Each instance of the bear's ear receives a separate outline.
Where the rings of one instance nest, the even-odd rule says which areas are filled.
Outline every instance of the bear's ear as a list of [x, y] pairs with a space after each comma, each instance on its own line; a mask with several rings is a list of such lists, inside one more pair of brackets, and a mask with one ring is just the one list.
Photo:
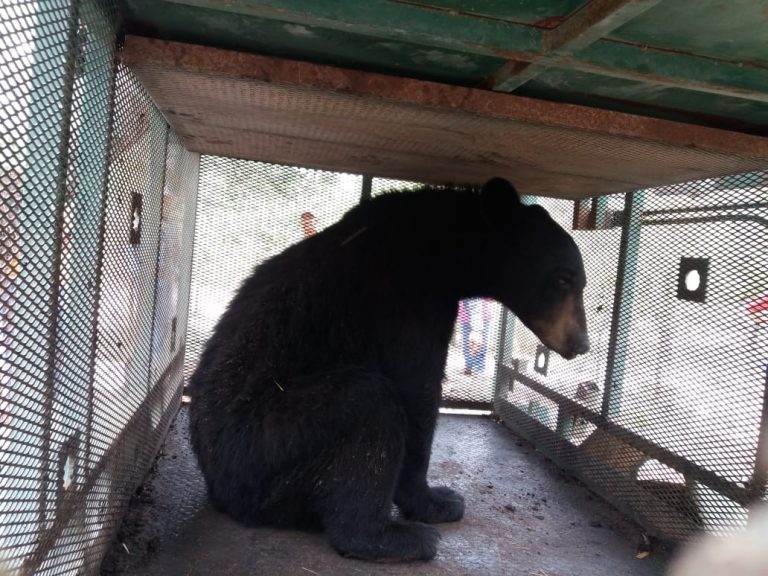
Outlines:
[[493, 222], [500, 217], [504, 218], [517, 210], [521, 204], [519, 196], [516, 190], [510, 182], [500, 177], [496, 177], [485, 183], [481, 190], [481, 196], [484, 214]]

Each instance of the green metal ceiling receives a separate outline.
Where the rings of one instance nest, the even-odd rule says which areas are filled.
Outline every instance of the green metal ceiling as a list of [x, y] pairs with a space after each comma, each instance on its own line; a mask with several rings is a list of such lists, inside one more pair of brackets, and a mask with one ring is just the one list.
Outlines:
[[567, 102], [768, 136], [768, 1], [742, 0], [363, 0], [126, 0], [127, 31], [156, 37], [458, 85], [483, 87], [553, 101]]

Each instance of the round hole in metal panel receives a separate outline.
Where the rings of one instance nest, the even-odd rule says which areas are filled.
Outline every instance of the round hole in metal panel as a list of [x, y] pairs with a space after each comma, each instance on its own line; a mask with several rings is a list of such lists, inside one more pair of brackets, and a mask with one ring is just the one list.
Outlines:
[[685, 287], [689, 292], [694, 292], [700, 288], [701, 284], [701, 275], [699, 271], [695, 269], [691, 269], [693, 270], [689, 270], [685, 276]]

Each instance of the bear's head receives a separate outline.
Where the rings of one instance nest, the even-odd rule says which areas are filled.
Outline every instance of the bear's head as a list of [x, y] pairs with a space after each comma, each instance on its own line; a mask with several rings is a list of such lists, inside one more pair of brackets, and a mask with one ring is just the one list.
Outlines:
[[506, 306], [548, 347], [567, 359], [586, 353], [590, 346], [587, 332], [583, 295], [586, 279], [581, 254], [572, 237], [552, 219], [545, 209], [536, 205], [523, 205], [514, 187], [505, 179], [495, 178], [485, 184], [481, 192], [482, 206], [489, 240], [483, 264], [486, 285], [490, 290], [490, 295]]

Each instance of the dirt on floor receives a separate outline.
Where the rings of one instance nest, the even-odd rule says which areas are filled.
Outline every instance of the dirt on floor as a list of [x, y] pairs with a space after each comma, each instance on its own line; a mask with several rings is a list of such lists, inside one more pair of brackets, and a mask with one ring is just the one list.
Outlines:
[[582, 485], [561, 472], [542, 455], [490, 417], [442, 415], [437, 430], [430, 473], [431, 482], [445, 484], [464, 493], [467, 509], [463, 521], [438, 526], [442, 536], [437, 559], [425, 564], [373, 564], [341, 558], [328, 545], [323, 535], [267, 528], [246, 528], [212, 509], [188, 441], [186, 408], [182, 408], [148, 479], [137, 492], [114, 545], [103, 564], [103, 576], [246, 576], [257, 575], [336, 576], [463, 575], [562, 576], [646, 576], [663, 574], [666, 558], [660, 550], [638, 559], [638, 551], [647, 549], [642, 532]]

